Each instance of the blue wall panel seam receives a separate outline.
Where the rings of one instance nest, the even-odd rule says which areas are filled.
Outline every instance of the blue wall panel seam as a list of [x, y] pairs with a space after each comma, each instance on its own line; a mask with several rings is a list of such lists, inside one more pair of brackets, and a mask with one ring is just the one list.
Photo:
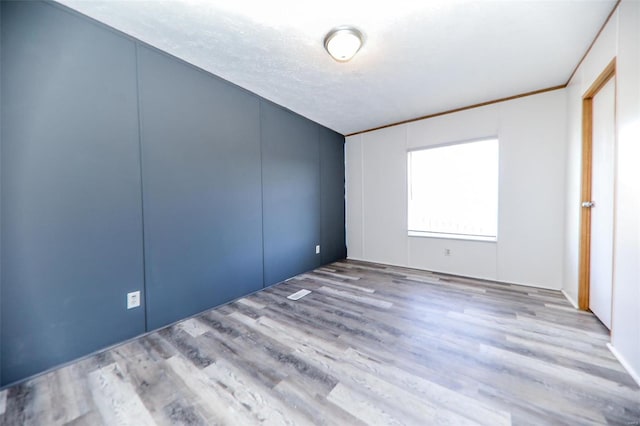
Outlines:
[[141, 113], [140, 79], [139, 66], [139, 43], [134, 41], [135, 51], [136, 90], [137, 108], [138, 136], [138, 142], [140, 181], [141, 214], [142, 252], [142, 274], [143, 280], [142, 285], [142, 289], [144, 300], [143, 311], [144, 309], [144, 328], [145, 332], [148, 332], [148, 311], [147, 284], [146, 257], [145, 221], [144, 208], [143, 160], [142, 159], [142, 136]]
[[266, 288], [265, 262], [264, 225], [264, 178], [263, 174], [264, 170], [263, 161], [263, 147], [262, 116], [262, 100], [258, 98], [258, 105], [259, 135], [260, 157], [260, 164], [261, 172], [260, 170], [261, 182], [260, 186], [261, 192], [261, 226], [262, 230], [261, 234], [262, 248], [262, 288]]
[[318, 125], [317, 133], [318, 161], [319, 183], [320, 188], [318, 196], [319, 196], [319, 206], [320, 210], [319, 219], [319, 240], [317, 243], [320, 247], [320, 253], [317, 254], [320, 258], [318, 263], [323, 264], [324, 262], [323, 238], [323, 211], [324, 213], [323, 192], [324, 187], [323, 183], [322, 160], [322, 146], [321, 148], [322, 139], [321, 135], [322, 131], [322, 127]]

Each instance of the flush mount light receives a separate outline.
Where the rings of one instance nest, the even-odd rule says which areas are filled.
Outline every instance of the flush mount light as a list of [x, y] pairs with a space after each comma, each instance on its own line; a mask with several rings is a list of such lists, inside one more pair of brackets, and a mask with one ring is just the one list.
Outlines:
[[363, 36], [361, 32], [355, 28], [347, 26], [343, 26], [332, 29], [326, 36], [324, 40], [324, 46], [327, 51], [336, 61], [343, 62], [349, 61], [359, 50], [363, 43]]

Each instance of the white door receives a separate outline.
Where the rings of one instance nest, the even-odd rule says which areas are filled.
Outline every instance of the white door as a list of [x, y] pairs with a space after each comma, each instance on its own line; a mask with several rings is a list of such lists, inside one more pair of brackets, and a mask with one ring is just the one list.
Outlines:
[[593, 99], [593, 133], [592, 192], [592, 201], [594, 205], [591, 211], [591, 236], [590, 285], [589, 308], [602, 322], [607, 328], [611, 328], [612, 282], [613, 276], [613, 242], [614, 220], [614, 163], [615, 141], [615, 79], [611, 78], [598, 92]]

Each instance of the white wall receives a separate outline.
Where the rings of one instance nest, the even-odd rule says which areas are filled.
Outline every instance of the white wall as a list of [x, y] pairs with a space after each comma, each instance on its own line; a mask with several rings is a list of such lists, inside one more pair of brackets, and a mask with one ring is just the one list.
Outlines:
[[640, 157], [640, 1], [623, 0], [567, 88], [568, 95], [568, 130], [566, 220], [566, 232], [564, 291], [576, 301], [578, 294], [578, 261], [580, 214], [581, 132], [582, 96], [611, 60], [617, 56], [617, 87], [616, 114], [617, 144], [616, 193], [614, 243], [614, 270], [612, 322], [612, 344], [618, 357], [640, 384]]
[[[515, 283], [558, 289], [562, 287], [564, 234], [566, 127], [566, 90], [558, 90], [362, 134], [347, 138], [346, 150], [347, 212], [347, 245], [349, 258], [358, 259]], [[452, 240], [407, 236], [407, 196], [406, 153], [408, 149], [498, 135], [500, 143], [500, 173], [498, 242]], [[444, 256], [444, 248], [451, 249], [451, 256]]]

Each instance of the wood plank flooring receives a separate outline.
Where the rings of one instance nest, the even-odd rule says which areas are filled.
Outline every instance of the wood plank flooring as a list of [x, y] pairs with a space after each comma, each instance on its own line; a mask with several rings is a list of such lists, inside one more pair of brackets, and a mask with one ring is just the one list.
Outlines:
[[[256, 425], [363, 425], [595, 425], [599, 424], [640, 425], [640, 389], [607, 349], [608, 333], [593, 315], [574, 310], [559, 292], [483, 281], [355, 261], [339, 261], [244, 298], [0, 392], [0, 425]], [[304, 288], [313, 292], [297, 301], [286, 300], [287, 296]]]

